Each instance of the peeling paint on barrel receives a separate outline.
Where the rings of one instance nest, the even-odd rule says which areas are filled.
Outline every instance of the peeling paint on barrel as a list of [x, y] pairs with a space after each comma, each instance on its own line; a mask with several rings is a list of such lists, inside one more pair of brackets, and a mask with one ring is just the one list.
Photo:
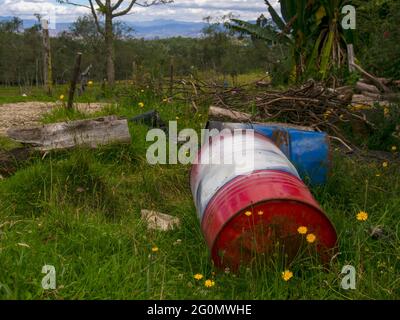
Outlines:
[[[237, 269], [241, 264], [250, 264], [259, 254], [267, 257], [272, 254], [277, 243], [284, 244], [285, 250], [289, 260], [298, 253], [305, 238], [297, 232], [298, 227], [304, 226], [317, 237], [313, 247], [320, 255], [323, 261], [329, 261], [335, 251], [337, 240], [336, 232], [332, 224], [299, 176], [295, 168], [280, 149], [265, 135], [255, 132], [254, 137], [256, 141], [255, 145], [257, 150], [264, 150], [261, 157], [257, 158], [253, 170], [242, 172], [231, 167], [227, 169], [222, 166], [209, 164], [203, 165], [196, 161], [191, 170], [191, 189], [201, 223], [201, 228], [210, 250], [213, 261], [217, 267]], [[220, 133], [211, 139], [202, 147], [199, 156], [208, 149], [210, 144], [229, 142], [229, 131]], [[292, 143], [290, 135], [285, 132], [273, 131], [275, 135], [280, 141]]]
[[219, 130], [228, 129], [232, 130], [241, 129], [252, 129], [256, 132], [271, 139], [275, 143], [294, 165], [303, 179], [308, 181], [313, 185], [320, 185], [326, 183], [331, 167], [331, 153], [329, 140], [329, 136], [323, 132], [317, 132], [310, 130], [303, 130], [295, 127], [283, 126], [277, 124], [239, 123], [234, 123], [214, 121], [210, 121], [207, 125], [208, 130], [215, 129]]

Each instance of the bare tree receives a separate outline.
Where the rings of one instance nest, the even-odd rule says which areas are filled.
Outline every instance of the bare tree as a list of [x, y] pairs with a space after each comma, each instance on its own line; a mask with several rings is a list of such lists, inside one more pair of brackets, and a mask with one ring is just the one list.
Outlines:
[[[148, 7], [161, 4], [172, 3], [174, 0], [146, 0], [139, 2], [139, 0], [87, 0], [87, 4], [83, 4], [72, 0], [58, 0], [58, 2], [76, 6], [88, 8], [91, 12], [95, 21], [98, 31], [104, 38], [106, 46], [106, 61], [107, 78], [109, 85], [113, 86], [115, 83], [115, 55], [113, 41], [114, 43], [113, 20], [116, 18], [129, 14], [135, 5], [143, 7]], [[101, 18], [104, 17], [104, 24], [101, 23]]]

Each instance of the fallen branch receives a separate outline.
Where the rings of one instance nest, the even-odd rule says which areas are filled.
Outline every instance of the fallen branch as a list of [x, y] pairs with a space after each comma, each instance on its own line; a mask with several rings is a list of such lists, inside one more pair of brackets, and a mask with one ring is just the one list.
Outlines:
[[366, 78], [369, 80], [384, 92], [386, 93], [390, 93], [391, 91], [388, 87], [381, 82], [378, 78], [370, 74], [361, 67], [355, 63], [350, 64]]
[[30, 145], [34, 150], [47, 151], [58, 149], [67, 149], [82, 145], [86, 145], [95, 148], [99, 146], [114, 143], [131, 143], [131, 137], [129, 131], [127, 119], [120, 119], [115, 116], [108, 117], [51, 124], [43, 126], [28, 128], [12, 128], [7, 131], [7, 135], [12, 139], [26, 145]]

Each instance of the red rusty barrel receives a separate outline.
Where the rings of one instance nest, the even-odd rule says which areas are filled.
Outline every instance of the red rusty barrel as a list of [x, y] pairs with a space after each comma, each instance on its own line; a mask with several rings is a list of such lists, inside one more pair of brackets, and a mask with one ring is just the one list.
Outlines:
[[[271, 140], [257, 133], [247, 134], [242, 131], [235, 133], [233, 138], [232, 132], [223, 131], [204, 144], [192, 169], [191, 176], [191, 188], [201, 223], [201, 227], [215, 264], [222, 268], [227, 267], [236, 268], [244, 262], [248, 263], [258, 254], [270, 254], [278, 240], [289, 257], [296, 255], [305, 236], [298, 233], [298, 227], [303, 226], [316, 236], [315, 247], [323, 255], [336, 246], [337, 238], [335, 230], [321, 208], [299, 176], [296, 170], [287, 158]], [[238, 148], [247, 155], [252, 151], [251, 164], [240, 164], [239, 168], [235, 162], [228, 164], [221, 163], [217, 164], [209, 163], [203, 159], [215, 156], [215, 150], [222, 147], [228, 152], [235, 154]]]

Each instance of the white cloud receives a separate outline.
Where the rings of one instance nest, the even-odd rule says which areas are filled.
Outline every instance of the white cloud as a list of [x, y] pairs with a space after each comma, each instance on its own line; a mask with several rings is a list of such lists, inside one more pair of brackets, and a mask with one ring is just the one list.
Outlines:
[[[257, 18], [262, 13], [267, 14], [267, 7], [263, 0], [175, 0], [173, 4], [155, 6], [147, 8], [136, 6], [130, 15], [124, 17], [123, 20], [134, 21], [140, 21], [162, 19], [170, 19], [184, 21], [201, 21], [204, 17], [209, 16], [217, 17], [231, 13], [243, 19], [248, 20]], [[53, 0], [0, 0], [0, 16], [18, 16], [24, 18], [32, 18], [34, 13], [46, 14], [49, 12], [55, 12], [57, 21], [73, 21], [79, 16], [90, 12], [87, 8], [60, 4]], [[82, 0], [75, 1], [82, 4], [88, 3], [88, 1]], [[271, 3], [277, 6], [278, 0], [272, 0]]]

